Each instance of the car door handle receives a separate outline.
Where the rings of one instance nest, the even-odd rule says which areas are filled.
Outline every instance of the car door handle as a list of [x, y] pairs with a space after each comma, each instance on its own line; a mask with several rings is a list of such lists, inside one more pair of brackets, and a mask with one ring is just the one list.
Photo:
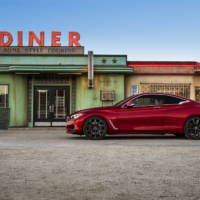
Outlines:
[[162, 107], [156, 106], [158, 107], [153, 107], [156, 109], [160, 109]]

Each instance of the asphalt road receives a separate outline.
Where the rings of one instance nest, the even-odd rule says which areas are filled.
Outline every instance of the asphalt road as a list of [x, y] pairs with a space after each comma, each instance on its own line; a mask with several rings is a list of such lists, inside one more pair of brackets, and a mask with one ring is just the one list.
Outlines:
[[0, 131], [0, 200], [102, 200], [137, 200], [142, 199], [154, 200], [158, 199], [177, 200], [200, 200], [200, 141], [190, 140], [173, 136], [139, 136], [117, 137], [108, 137], [104, 140], [100, 141], [94, 141], [88, 140], [83, 137], [67, 135], [62, 127], [55, 129], [11, 129], [7, 131]]

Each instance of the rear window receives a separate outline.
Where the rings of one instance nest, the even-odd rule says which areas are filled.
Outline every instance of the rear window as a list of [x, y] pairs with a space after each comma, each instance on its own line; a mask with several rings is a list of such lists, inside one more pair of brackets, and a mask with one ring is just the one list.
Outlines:
[[161, 97], [158, 96], [157, 98], [160, 104], [178, 104], [186, 100], [181, 99], [176, 97], [166, 96], [162, 95], [164, 96], [159, 96]]

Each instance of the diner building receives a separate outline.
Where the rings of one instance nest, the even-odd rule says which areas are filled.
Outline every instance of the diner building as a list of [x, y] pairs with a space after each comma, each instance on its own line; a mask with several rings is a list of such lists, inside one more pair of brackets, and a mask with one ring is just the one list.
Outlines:
[[[84, 47], [78, 46], [79, 47], [66, 46], [59, 47], [47, 46], [41, 47], [37, 46], [33, 47], [17, 47], [11, 46], [9, 47], [0, 47], [0, 110], [3, 108], [9, 110], [9, 127], [30, 127], [53, 126], [65, 126], [65, 121], [67, 115], [76, 111], [92, 107], [111, 105], [131, 95], [145, 92], [158, 92], [178, 95], [200, 101], [200, 65], [198, 62], [178, 61], [127, 61], [127, 55], [97, 55], [90, 52], [85, 54]], [[3, 114], [0, 112], [0, 129], [3, 122]]]
[[[84, 47], [60, 47], [0, 47], [0, 108], [9, 108], [9, 127], [26, 127], [49, 126], [65, 126], [66, 115], [79, 110], [91, 107], [112, 105], [125, 97], [125, 75], [133, 72], [133, 68], [127, 66], [127, 55], [93, 55], [89, 58], [88, 54], [84, 54]], [[88, 64], [90, 59], [92, 59], [91, 73], [93, 73], [92, 78], [88, 83]]]

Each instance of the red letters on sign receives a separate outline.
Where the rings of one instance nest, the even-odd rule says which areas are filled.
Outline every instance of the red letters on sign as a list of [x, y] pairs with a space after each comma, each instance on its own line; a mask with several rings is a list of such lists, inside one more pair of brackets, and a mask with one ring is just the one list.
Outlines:
[[[30, 31], [29, 33], [28, 31], [28, 46], [33, 47], [35, 42], [38, 46], [44, 46], [45, 40], [45, 34], [44, 32], [40, 32], [40, 36], [38, 37], [34, 32]], [[0, 31], [0, 46], [8, 47], [8, 46], [12, 45], [13, 41], [13, 37], [11, 33], [9, 32], [4, 31]], [[79, 42], [80, 38], [80, 34], [77, 32], [69, 32], [68, 45], [69, 46], [81, 46]], [[60, 41], [61, 39], [61, 32], [55, 32], [55, 31], [51, 33], [51, 46], [56, 47], [62, 46], [61, 45]], [[23, 31], [18, 31], [17, 34], [16, 42], [17, 46], [21, 47], [24, 46], [23, 39]]]
[[80, 46], [80, 43], [78, 42], [80, 39], [80, 34], [77, 32], [69, 32], [69, 41], [68, 46], [75, 46], [73, 45], [78, 46]]
[[22, 31], [18, 31], [17, 33], [18, 37], [18, 46], [21, 47], [23, 46], [23, 32]]
[[[7, 32], [0, 32], [0, 46], [5, 46], [6, 47], [11, 45], [13, 41], [13, 38], [11, 33]], [[5, 38], [7, 38], [7, 41], [5, 41]]]
[[40, 32], [40, 38], [37, 37], [34, 32], [29, 32], [29, 46], [31, 46], [32, 47], [35, 40], [36, 44], [37, 42], [39, 46], [44, 46], [44, 32]]
[[61, 32], [52, 32], [52, 39], [51, 46], [61, 46], [61, 44], [60, 43], [56, 43], [60, 41], [60, 38]]

